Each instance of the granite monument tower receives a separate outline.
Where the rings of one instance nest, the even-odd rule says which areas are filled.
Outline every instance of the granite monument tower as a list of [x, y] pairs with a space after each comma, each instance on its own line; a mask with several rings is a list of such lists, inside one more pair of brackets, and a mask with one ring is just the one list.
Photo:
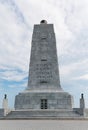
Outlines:
[[26, 109], [41, 110], [42, 112], [42, 109], [54, 110], [59, 109], [72, 109], [72, 104], [73, 100], [72, 96], [68, 93], [63, 91], [62, 87], [61, 89], [59, 74], [58, 62], [56, 44], [55, 34], [54, 31], [53, 24], [48, 24], [46, 20], [42, 20], [39, 25], [34, 25], [34, 28], [32, 38], [31, 52], [29, 70], [28, 85], [24, 92], [19, 93], [16, 97], [15, 100], [15, 109], [17, 110]]

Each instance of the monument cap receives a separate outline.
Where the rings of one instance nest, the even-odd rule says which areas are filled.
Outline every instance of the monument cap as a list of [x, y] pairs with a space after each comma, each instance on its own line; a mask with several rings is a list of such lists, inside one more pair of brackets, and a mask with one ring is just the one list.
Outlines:
[[40, 24], [47, 24], [47, 21], [46, 20], [42, 20], [41, 19]]
[[7, 99], [7, 94], [5, 94], [4, 97], [4, 99]]

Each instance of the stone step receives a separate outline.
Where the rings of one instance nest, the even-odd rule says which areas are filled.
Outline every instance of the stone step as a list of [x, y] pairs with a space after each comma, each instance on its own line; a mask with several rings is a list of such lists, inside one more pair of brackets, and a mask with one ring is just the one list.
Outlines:
[[17, 111], [12, 111], [5, 117], [8, 118], [34, 118], [32, 117], [36, 118], [34, 117], [39, 118], [37, 117], [42, 118], [44, 117], [45, 118], [52, 117], [50, 118], [54, 117], [59, 118], [59, 117], [66, 118], [66, 117], [69, 118], [80, 117], [80, 114], [76, 113], [75, 111], [69, 110], [15, 110]]

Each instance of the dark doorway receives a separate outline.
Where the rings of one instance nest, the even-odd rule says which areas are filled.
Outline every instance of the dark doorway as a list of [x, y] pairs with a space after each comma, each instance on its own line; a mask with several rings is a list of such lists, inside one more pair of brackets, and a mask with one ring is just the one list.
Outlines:
[[41, 109], [47, 109], [47, 99], [41, 99]]

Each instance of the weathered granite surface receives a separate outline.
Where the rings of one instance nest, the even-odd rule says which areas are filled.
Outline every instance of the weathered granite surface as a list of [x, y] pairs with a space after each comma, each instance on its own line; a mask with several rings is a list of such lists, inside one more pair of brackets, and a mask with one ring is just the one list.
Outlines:
[[50, 109], [44, 110], [45, 109], [41, 110], [37, 110], [36, 108], [36, 110], [30, 109], [32, 110], [26, 109], [24, 110], [18, 110], [12, 111], [4, 118], [7, 119], [41, 119], [39, 118], [44, 119], [53, 119], [57, 118], [58, 120], [59, 118], [63, 119], [61, 118], [65, 119], [66, 117], [67, 119], [71, 118], [69, 119], [73, 118], [77, 119], [78, 118], [83, 118], [83, 116], [78, 113], [77, 113], [71, 109], [68, 110], [64, 109], [63, 110], [61, 109], [57, 110], [59, 109], [52, 110], [48, 110]]
[[71, 95], [65, 92], [60, 92], [56, 91], [58, 92], [55, 91], [51, 92], [53, 91], [48, 92], [48, 90], [45, 92], [41, 91], [43, 92], [38, 91], [40, 92], [30, 92], [18, 93], [20, 94], [16, 96], [15, 105], [15, 109], [41, 109], [41, 99], [47, 99], [47, 109], [70, 109], [72, 108], [72, 104], [73, 100]]
[[34, 27], [32, 39], [32, 44], [30, 62], [29, 69], [29, 73], [28, 86], [26, 90], [26, 91], [23, 92], [18, 94], [15, 99], [15, 108], [16, 110], [23, 109], [70, 109], [72, 108], [73, 98], [69, 93], [63, 91], [60, 84], [59, 71], [58, 66], [58, 62], [56, 46], [56, 41], [54, 31], [53, 24], [46, 24], [46, 21], [45, 23], [37, 25], [34, 25]]
[[54, 88], [55, 89], [61, 90], [59, 75], [58, 63], [57, 54], [56, 45], [56, 41], [54, 31], [53, 24], [41, 24], [37, 25], [34, 25], [34, 27], [32, 39], [31, 55], [30, 57], [29, 74], [28, 86], [27, 89], [39, 89], [46, 88], [44, 89], [50, 88], [50, 89]]

